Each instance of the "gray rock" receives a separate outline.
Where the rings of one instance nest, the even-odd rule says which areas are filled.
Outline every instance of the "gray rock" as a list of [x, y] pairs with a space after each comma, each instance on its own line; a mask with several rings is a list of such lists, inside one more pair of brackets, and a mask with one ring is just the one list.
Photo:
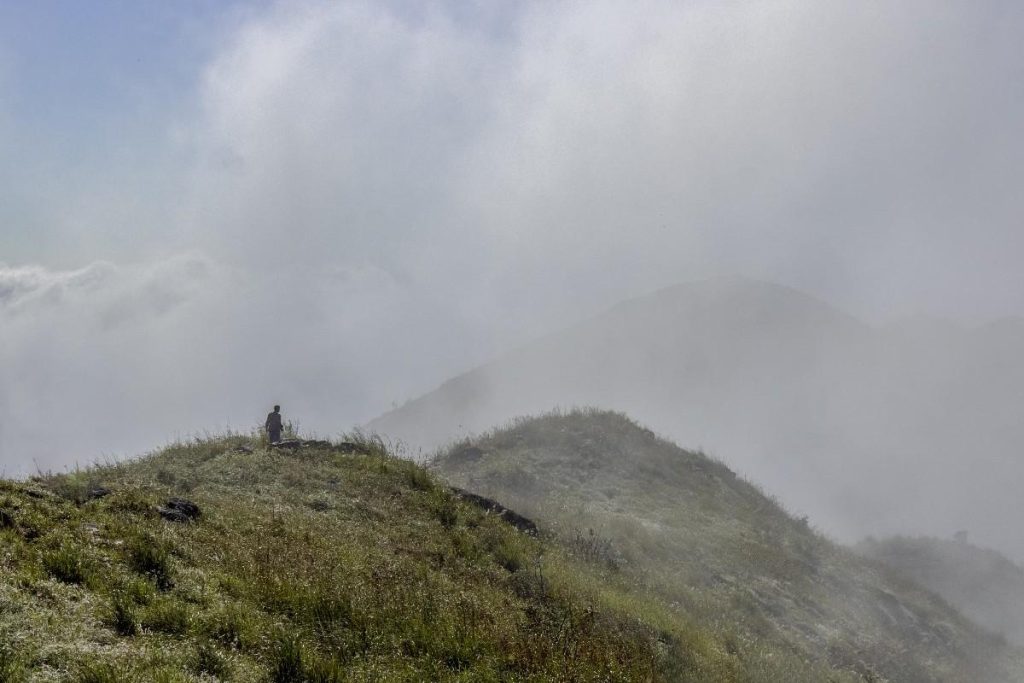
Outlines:
[[535, 535], [539, 530], [536, 524], [531, 520], [505, 507], [496, 501], [474, 493], [455, 487], [449, 489], [458, 497], [490, 513], [497, 514], [505, 521], [524, 533]]
[[179, 498], [172, 498], [162, 507], [158, 507], [158, 512], [165, 520], [174, 522], [185, 523], [193, 521], [197, 519], [201, 516], [201, 511], [198, 505], [185, 499]]

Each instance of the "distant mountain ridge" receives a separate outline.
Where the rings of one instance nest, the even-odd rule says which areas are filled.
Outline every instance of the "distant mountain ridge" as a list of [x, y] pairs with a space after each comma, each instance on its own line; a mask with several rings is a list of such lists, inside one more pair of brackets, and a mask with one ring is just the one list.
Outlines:
[[[449, 380], [435, 390], [371, 421], [368, 427], [421, 446], [435, 447], [453, 438], [457, 427], [476, 432], [512, 415], [531, 412], [505, 406], [570, 405], [577, 399], [583, 404], [614, 406], [615, 395], [607, 396], [613, 402], [593, 400], [597, 391], [620, 388], [621, 379], [636, 383], [629, 387], [642, 399], [644, 389], [664, 390], [664, 380], [652, 386], [645, 384], [649, 374], [675, 370], [676, 375], [710, 369], [709, 357], [722, 351], [720, 331], [732, 332], [730, 343], [741, 346], [746, 341], [744, 332], [754, 325], [769, 325], [776, 338], [784, 331], [779, 328], [798, 326], [808, 332], [808, 343], [816, 342], [816, 335], [861, 336], [869, 333], [867, 326], [815, 299], [790, 288], [740, 279], [723, 279], [673, 286], [647, 296], [621, 302], [604, 313], [523, 346], [487, 364]], [[508, 390], [517, 383], [526, 389], [548, 394], [519, 398]], [[682, 368], [663, 367], [666, 361], [678, 358]], [[606, 359], [614, 362], [593, 367]]]
[[562, 407], [595, 405], [628, 413], [682, 444], [709, 449], [780, 497], [793, 509], [810, 514], [831, 532], [851, 541], [869, 534], [928, 533], [941, 536], [970, 527], [982, 542], [1024, 558], [1024, 536], [1010, 526], [991, 523], [1007, 514], [1024, 517], [1024, 500], [1006, 482], [1024, 481], [1024, 462], [1016, 455], [1024, 437], [1024, 324], [1010, 319], [975, 328], [911, 320], [881, 327], [869, 325], [811, 296], [786, 287], [743, 279], [721, 279], [679, 285], [618, 304], [601, 314], [544, 337], [448, 381], [435, 390], [371, 421], [367, 428], [426, 452], [516, 416]]

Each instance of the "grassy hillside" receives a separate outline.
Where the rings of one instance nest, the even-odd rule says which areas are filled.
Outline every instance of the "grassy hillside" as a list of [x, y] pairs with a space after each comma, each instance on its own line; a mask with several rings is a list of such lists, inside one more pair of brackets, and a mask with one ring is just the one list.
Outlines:
[[[628, 596], [627, 589], [603, 580], [599, 571], [454, 496], [420, 466], [390, 457], [379, 444], [364, 441], [359, 454], [345, 454], [326, 444], [293, 453], [273, 451], [248, 438], [229, 437], [178, 445], [136, 461], [26, 482], [0, 481], [0, 681], [278, 681], [601, 681], [732, 680], [732, 658], [718, 640]], [[158, 512], [175, 495], [199, 504], [202, 516], [190, 523], [169, 522]]]
[[723, 279], [683, 284], [619, 304], [605, 312], [505, 354], [372, 421], [370, 430], [420, 447], [435, 448], [518, 415], [536, 414], [557, 407], [598, 406], [627, 413], [682, 445], [706, 445], [725, 455], [748, 477], [784, 497], [787, 505], [810, 514], [820, 526], [849, 539], [916, 529], [942, 536], [970, 527], [985, 544], [1024, 557], [1024, 536], [997, 520], [1024, 516], [1024, 498], [1011, 482], [1024, 481], [1024, 460], [1018, 456], [1024, 437], [1024, 367], [1024, 324], [1012, 321], [971, 329], [922, 319], [881, 327], [863, 324], [827, 304], [792, 289], [741, 279]]
[[908, 682], [1024, 680], [1020, 654], [966, 620], [942, 600], [813, 532], [805, 519], [795, 519], [722, 464], [697, 453], [683, 450], [616, 413], [578, 411], [516, 422], [476, 440], [460, 443], [438, 458], [434, 467], [452, 483], [495, 497], [546, 525], [575, 556], [601, 569], [608, 580], [650, 591], [672, 606], [673, 617], [710, 627], [734, 655], [745, 676], [780, 655], [838, 670], [858, 672], [864, 679]]
[[966, 615], [995, 632], [1003, 634], [1012, 642], [1024, 646], [1024, 569], [1000, 553], [964, 541], [919, 537], [895, 537], [879, 540], [867, 540], [857, 545], [857, 551], [890, 567], [894, 570], [937, 593]]

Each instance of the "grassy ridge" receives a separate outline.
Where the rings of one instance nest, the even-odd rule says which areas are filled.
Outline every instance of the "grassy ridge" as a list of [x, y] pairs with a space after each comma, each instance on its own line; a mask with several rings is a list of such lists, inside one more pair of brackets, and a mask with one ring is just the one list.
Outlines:
[[[721, 641], [604, 576], [600, 569], [575, 559], [543, 539], [531, 538], [456, 498], [420, 466], [391, 457], [379, 443], [364, 442], [365, 454], [343, 455], [326, 448], [293, 454], [270, 452], [253, 439], [235, 436], [177, 445], [140, 460], [24, 482], [0, 481], [0, 681], [354, 681], [737, 681], [735, 661]], [[203, 509], [200, 521], [183, 525], [162, 520], [156, 509], [171, 496], [187, 496]], [[102, 485], [113, 492], [96, 499], [89, 493]]]
[[657, 595], [682, 620], [698, 623], [715, 632], [734, 656], [741, 680], [834, 680], [844, 674], [859, 680], [931, 683], [1024, 680], [1021, 654], [968, 621], [938, 597], [829, 541], [719, 462], [659, 438], [620, 414], [589, 409], [520, 420], [476, 439], [455, 445], [434, 463], [440, 474], [456, 484], [496, 498], [543, 523], [575, 557], [589, 562], [635, 587], [635, 592]]

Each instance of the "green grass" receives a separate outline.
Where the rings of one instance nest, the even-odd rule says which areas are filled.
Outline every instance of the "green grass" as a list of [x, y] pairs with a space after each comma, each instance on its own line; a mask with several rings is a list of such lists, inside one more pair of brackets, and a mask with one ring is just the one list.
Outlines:
[[[287, 453], [266, 450], [253, 437], [233, 436], [181, 443], [139, 460], [25, 482], [0, 481], [0, 510], [4, 511], [0, 560], [0, 634], [18, 650], [0, 651], [0, 681], [195, 681], [216, 679], [240, 681], [728, 681], [737, 680], [722, 642], [696, 625], [657, 623], [638, 611], [630, 586], [608, 584], [591, 567], [543, 538], [533, 538], [455, 497], [424, 467], [393, 458], [378, 441], [363, 438], [366, 454], [344, 455], [326, 449]], [[170, 497], [181, 495], [181, 482], [192, 482], [189, 497], [202, 507], [202, 520], [187, 524], [165, 522], [155, 509]], [[84, 483], [113, 491], [100, 499], [79, 495]], [[237, 450], [240, 444], [256, 448], [250, 455]]]
[[85, 561], [79, 548], [65, 540], [61, 546], [53, 550], [45, 551], [42, 556], [42, 563], [45, 570], [54, 578], [67, 584], [81, 584], [85, 582], [89, 574]]
[[22, 658], [18, 654], [12, 644], [8, 643], [0, 643], [0, 683], [17, 683], [23, 680], [25, 675]]
[[[587, 600], [613, 611], [636, 614], [643, 622], [670, 633], [684, 633], [681, 661], [702, 649], [719, 648], [727, 654], [702, 665], [711, 680], [784, 681], [887, 680], [916, 683], [1024, 680], [1024, 656], [970, 623], [937, 597], [911, 584], [892, 580], [891, 573], [826, 539], [718, 461], [666, 441], [620, 414], [596, 410], [576, 410], [520, 419], [481, 437], [457, 443], [438, 456], [431, 466], [450, 483], [493, 498], [540, 523], [564, 553], [543, 563], [544, 578], [557, 584], [573, 583]], [[515, 553], [491, 548], [497, 562], [523, 571]], [[482, 450], [481, 456], [461, 457], [470, 447]]]
[[117, 635], [128, 636], [135, 636], [139, 630], [137, 610], [135, 603], [129, 596], [123, 593], [115, 593], [112, 597], [110, 612], [107, 619], [107, 623]]
[[160, 590], [167, 590], [173, 586], [170, 551], [166, 542], [156, 538], [152, 534], [140, 533], [131, 537], [126, 544], [126, 550], [130, 567], [143, 575], [149, 577]]
[[[446, 471], [458, 484], [492, 496], [541, 522], [541, 536], [530, 537], [453, 495], [431, 469], [392, 457], [380, 441], [354, 435], [366, 452], [347, 456], [327, 448], [288, 453], [271, 451], [256, 437], [233, 435], [178, 444], [138, 460], [24, 482], [0, 481], [0, 681], [241, 681], [375, 682], [379, 681], [542, 682], [546, 681], [847, 682], [870, 680], [864, 661], [901, 661], [898, 639], [885, 648], [868, 638], [845, 637], [840, 629], [816, 651], [779, 616], [821, 611], [818, 623], [847, 629], [850, 623], [834, 619], [824, 581], [836, 595], [859, 605], [878, 586], [896, 590], [863, 568], [861, 594], [838, 580], [835, 567], [849, 558], [716, 462], [679, 450], [615, 416], [585, 413], [566, 421], [556, 416], [495, 433], [477, 471]], [[996, 659], [1001, 649], [966, 637], [971, 631], [944, 607], [905, 588], [921, 618], [947, 619], [950, 653], [974, 646]], [[183, 495], [183, 483], [204, 514], [198, 522], [183, 524], [164, 521], [156, 511], [169, 497]], [[963, 680], [952, 656], [921, 649], [920, 667], [938, 681]], [[99, 499], [83, 493], [101, 486], [113, 492]], [[627, 486], [630, 472], [645, 477], [634, 491]]]

